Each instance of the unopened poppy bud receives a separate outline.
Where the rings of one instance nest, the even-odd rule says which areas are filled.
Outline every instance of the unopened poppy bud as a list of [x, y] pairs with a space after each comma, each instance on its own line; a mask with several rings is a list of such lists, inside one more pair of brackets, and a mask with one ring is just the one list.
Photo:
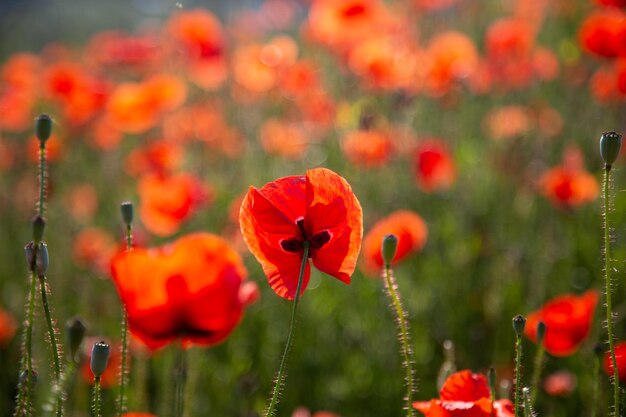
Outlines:
[[601, 135], [600, 142], [600, 153], [607, 167], [610, 168], [617, 158], [619, 154], [621, 146], [622, 140], [622, 136], [615, 132], [606, 132]]
[[381, 250], [382, 256], [385, 266], [389, 266], [394, 258], [397, 250], [398, 240], [396, 236], [392, 234], [388, 234], [383, 238]]
[[84, 337], [86, 331], [86, 327], [81, 319], [77, 317], [74, 317], [69, 319], [66, 323], [67, 340], [68, 350], [70, 360], [75, 361]]
[[[35, 370], [31, 370], [30, 375], [30, 383], [31, 387], [35, 386], [38, 380], [38, 374]], [[28, 374], [29, 374], [28, 370], [24, 370], [20, 372], [19, 379], [21, 383], [27, 383]]]
[[539, 321], [537, 325], [537, 343], [538, 345], [542, 345], [547, 327], [545, 323], [543, 321]]
[[518, 315], [514, 317], [512, 321], [513, 327], [515, 331], [518, 336], [521, 336], [524, 332], [526, 322], [526, 318], [521, 315]]
[[33, 240], [35, 244], [38, 244], [41, 240], [42, 242], [45, 229], [46, 223], [43, 217], [37, 214], [31, 221], [32, 226]]
[[131, 202], [125, 201], [126, 202], [122, 202], [120, 206], [122, 218], [124, 222], [127, 226], [130, 226], [133, 220], [133, 205]]
[[34, 246], [33, 242], [30, 242], [24, 247], [25, 255], [29, 271], [33, 271], [35, 266], [35, 255]]
[[45, 276], [48, 269], [49, 263], [49, 257], [48, 253], [47, 246], [44, 241], [39, 243], [37, 247], [36, 262], [36, 270], [39, 277]]
[[95, 377], [99, 378], [104, 372], [107, 366], [109, 358], [110, 351], [110, 347], [105, 341], [101, 341], [94, 344], [92, 351], [91, 360], [90, 367], [91, 365], [91, 370]]
[[35, 118], [35, 131], [36, 135], [39, 140], [41, 145], [43, 146], [50, 136], [52, 131], [52, 121], [50, 117], [46, 114], [42, 114]]

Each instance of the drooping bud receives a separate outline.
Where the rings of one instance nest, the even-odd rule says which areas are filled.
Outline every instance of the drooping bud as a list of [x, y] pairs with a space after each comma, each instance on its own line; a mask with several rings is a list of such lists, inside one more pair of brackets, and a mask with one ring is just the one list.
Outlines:
[[546, 324], [542, 321], [539, 321], [537, 325], [537, 344], [541, 346], [543, 343], [545, 336], [545, 335], [547, 328]]
[[32, 241], [30, 242], [24, 247], [25, 255], [27, 263], [28, 269], [29, 271], [33, 271], [35, 267], [35, 256], [34, 245]]
[[600, 154], [609, 170], [611, 166], [615, 161], [619, 154], [622, 142], [622, 137], [620, 134], [610, 131], [612, 132], [606, 132], [601, 135], [600, 142]]
[[46, 114], [42, 114], [35, 118], [35, 132], [36, 136], [40, 142], [40, 145], [43, 146], [50, 136], [52, 131], [52, 121], [50, 117]]
[[99, 378], [104, 372], [107, 366], [109, 358], [110, 351], [110, 347], [105, 341], [101, 341], [94, 344], [92, 351], [90, 367], [92, 372], [96, 378]]
[[69, 319], [66, 323], [67, 342], [68, 350], [69, 357], [71, 361], [77, 361], [77, 356], [80, 351], [80, 347], [86, 332], [86, 327], [82, 320], [78, 317], [74, 317]]
[[133, 205], [130, 201], [126, 201], [121, 203], [120, 207], [122, 218], [124, 222], [127, 226], [131, 226], [133, 219]]
[[49, 264], [49, 257], [46, 242], [39, 242], [37, 247], [36, 262], [36, 270], [37, 274], [40, 278], [45, 276], [47, 272]]
[[513, 318], [512, 322], [514, 330], [518, 336], [519, 336], [523, 335], [525, 327], [526, 322], [526, 318], [521, 315], [518, 315]]
[[383, 239], [381, 248], [381, 252], [384, 263], [387, 268], [390, 265], [395, 256], [397, 251], [398, 241], [397, 237], [392, 234], [387, 234]]
[[36, 245], [43, 240], [44, 233], [46, 225], [45, 219], [41, 215], [37, 215], [31, 220], [33, 236], [33, 241]]

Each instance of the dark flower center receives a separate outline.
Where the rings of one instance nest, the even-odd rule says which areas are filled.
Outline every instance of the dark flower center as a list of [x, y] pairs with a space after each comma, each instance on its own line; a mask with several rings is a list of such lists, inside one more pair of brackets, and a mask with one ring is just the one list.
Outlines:
[[327, 230], [324, 230], [315, 234], [309, 238], [306, 230], [304, 227], [304, 219], [299, 219], [296, 223], [300, 231], [300, 235], [289, 239], [282, 240], [280, 244], [283, 250], [294, 253], [302, 252], [304, 247], [304, 242], [309, 242], [309, 249], [319, 249], [329, 241], [331, 236]]

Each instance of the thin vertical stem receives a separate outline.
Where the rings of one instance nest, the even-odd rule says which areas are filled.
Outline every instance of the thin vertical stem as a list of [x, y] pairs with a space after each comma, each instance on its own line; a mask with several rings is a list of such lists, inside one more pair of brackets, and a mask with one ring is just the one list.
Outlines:
[[16, 401], [16, 407], [14, 412], [14, 416], [28, 415], [32, 393], [33, 366], [32, 353], [32, 338], [36, 291], [36, 273], [32, 269], [28, 302], [27, 307], [27, 317], [24, 331], [23, 352], [20, 380], [18, 388], [18, 395]]
[[44, 309], [52, 351], [55, 376], [56, 383], [59, 384], [61, 377], [61, 371], [59, 349], [56, 337], [56, 330], [51, 316], [47, 291], [47, 285], [45, 276], [39, 276], [40, 283], [40, 287], [42, 300], [42, 304]]
[[403, 364], [406, 370], [406, 379], [407, 389], [406, 404], [407, 416], [411, 417], [415, 415], [412, 404], [413, 402], [414, 386], [415, 382], [411, 356], [410, 339], [408, 328], [406, 321], [406, 314], [403, 309], [399, 294], [396, 290], [396, 285], [391, 271], [391, 267], [388, 264], [385, 268], [385, 281], [387, 289], [396, 313], [398, 326], [399, 336], [402, 346], [402, 352], [404, 360]]
[[41, 142], [39, 147], [40, 167], [40, 174], [39, 172], [40, 179], [39, 202], [38, 208], [38, 212], [39, 216], [43, 217], [45, 209], [44, 207], [45, 195], [45, 171], [46, 153], [45, 142]]
[[609, 224], [610, 204], [609, 196], [610, 180], [610, 174], [611, 166], [607, 164], [605, 167], [604, 184], [604, 232], [605, 260], [604, 270], [605, 274], [606, 294], [606, 313], [608, 340], [613, 370], [613, 376], [612, 381], [614, 389], [614, 416], [619, 416], [619, 378], [616, 358], [614, 346], [613, 331], [612, 306], [611, 301], [611, 263], [610, 240], [610, 228]]
[[522, 345], [522, 339], [521, 334], [516, 334], [516, 342], [515, 349], [516, 353], [515, 370], [515, 383], [514, 406], [514, 416], [519, 417], [521, 394], [521, 367]]
[[178, 347], [177, 346], [175, 356], [174, 377], [176, 386], [175, 389], [175, 398], [174, 405], [175, 409], [174, 414], [175, 417], [182, 417], [184, 412], [185, 389], [187, 378], [187, 357], [186, 350], [182, 345]]
[[275, 415], [275, 408], [278, 402], [282, 388], [288, 355], [291, 347], [296, 322], [297, 310], [305, 271], [308, 260], [309, 248], [309, 241], [303, 241], [303, 254], [301, 266], [299, 274], [297, 287], [292, 310], [290, 327], [285, 348], [277, 375], [270, 402], [265, 413], [265, 417], [270, 417]]
[[[122, 340], [121, 353], [120, 376], [120, 388], [118, 402], [118, 416], [120, 416], [126, 412], [126, 402], [125, 391], [127, 379], [127, 363], [128, 341], [128, 314], [124, 305], [122, 308], [123, 317], [122, 326]], [[130, 251], [132, 247], [132, 232], [131, 226], [129, 223], [126, 228], [126, 239], [127, 245], [126, 250]]]
[[530, 397], [531, 404], [535, 404], [536, 399], [539, 388], [540, 379], [542, 370], [545, 353], [545, 348], [543, 342], [539, 344], [536, 354], [534, 362], [534, 367], [531, 382], [532, 391]]
[[100, 378], [101, 377], [97, 376], [94, 378], [93, 401], [93, 411], [94, 417], [101, 417], [101, 410], [100, 399], [101, 395], [100, 390]]

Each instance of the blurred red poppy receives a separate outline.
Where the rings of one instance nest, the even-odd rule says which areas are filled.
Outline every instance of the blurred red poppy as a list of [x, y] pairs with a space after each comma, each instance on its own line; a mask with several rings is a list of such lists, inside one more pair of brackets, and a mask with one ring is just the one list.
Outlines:
[[129, 413], [126, 413], [122, 414], [122, 417], [157, 417], [156, 415], [147, 413], [142, 413], [133, 412]]
[[486, 378], [481, 374], [475, 374], [468, 370], [463, 370], [449, 376], [440, 391], [440, 398], [427, 401], [413, 403], [414, 407], [428, 417], [514, 417], [513, 404], [508, 399], [494, 401], [492, 406], [491, 395]]
[[17, 327], [17, 325], [13, 317], [7, 312], [0, 308], [0, 347], [5, 346], [12, 340], [15, 334]]
[[576, 375], [568, 371], [557, 371], [545, 377], [543, 384], [543, 388], [546, 393], [552, 396], [566, 396], [572, 393], [576, 387], [577, 383]]
[[299, 124], [275, 118], [270, 118], [264, 122], [259, 131], [259, 139], [263, 148], [268, 154], [281, 156], [288, 159], [296, 160], [302, 157], [309, 147], [309, 142], [303, 127]]
[[423, 141], [418, 145], [414, 155], [414, 169], [416, 177], [416, 181], [420, 189], [426, 192], [431, 192], [442, 189], [447, 189], [454, 183], [456, 176], [456, 172], [453, 160], [448, 151], [444, 142], [438, 139], [431, 138]]
[[88, 227], [81, 230], [81, 232], [75, 237], [72, 248], [72, 252], [73, 258], [77, 265], [86, 268], [93, 268], [98, 271], [106, 274], [111, 258], [116, 250], [116, 244], [115, 240], [109, 233], [102, 229], [95, 227]]
[[366, 271], [373, 273], [380, 272], [384, 265], [381, 252], [381, 246], [384, 237], [389, 234], [394, 234], [398, 240], [398, 245], [396, 254], [393, 260], [394, 264], [402, 260], [412, 253], [419, 251], [423, 248], [426, 242], [428, 231], [427, 226], [423, 219], [417, 214], [411, 211], [405, 210], [399, 210], [378, 221], [370, 230], [365, 237], [363, 243], [364, 265]]
[[[618, 371], [619, 380], [622, 382], [626, 382], [626, 341], [622, 341], [615, 344], [615, 352]], [[604, 357], [603, 366], [605, 373], [610, 376], [613, 376], [613, 367], [610, 352], [606, 352]]]
[[539, 186], [543, 194], [556, 206], [560, 208], [573, 208], [595, 200], [598, 194], [598, 183], [594, 176], [584, 170], [583, 166], [582, 155], [579, 149], [575, 148], [570, 148], [565, 152], [562, 165], [550, 169], [543, 174], [539, 181]]
[[555, 298], [546, 303], [542, 308], [528, 315], [525, 330], [525, 335], [536, 344], [537, 332], [538, 321], [543, 321], [547, 327], [544, 339], [544, 344], [546, 351], [555, 356], [567, 356], [573, 354], [587, 337], [590, 331], [595, 309], [599, 296], [596, 290], [590, 290], [580, 296], [572, 294], [566, 294]]
[[[360, 204], [347, 181], [333, 172], [323, 167], [307, 171], [305, 175], [284, 177], [264, 185], [261, 189], [250, 188], [243, 201], [240, 213], [240, 225], [244, 239], [250, 250], [262, 266], [271, 287], [279, 296], [289, 299], [295, 298], [300, 267], [302, 263], [303, 243], [308, 240], [310, 247], [309, 256], [318, 269], [346, 283], [350, 283], [350, 277], [354, 270], [361, 245], [362, 233], [362, 212]], [[310, 274], [310, 266], [307, 261], [300, 295], [306, 290]]]
[[596, 11], [588, 16], [582, 24], [579, 34], [579, 40], [584, 49], [588, 52], [604, 58], [612, 58], [620, 56], [626, 57], [626, 13], [620, 9], [614, 8], [606, 8], [601, 10]]
[[391, 139], [390, 134], [381, 130], [356, 130], [346, 134], [342, 140], [342, 149], [348, 161], [360, 168], [372, 168], [384, 166], [389, 160], [393, 151], [393, 143]]
[[206, 233], [197, 233], [185, 236], [164, 247], [147, 249], [138, 248], [116, 254], [111, 263], [112, 277], [128, 313], [128, 320], [130, 331], [150, 348], [154, 350], [180, 338], [185, 347], [192, 345], [210, 346], [221, 342], [232, 332], [241, 319], [245, 304], [258, 298], [255, 294], [255, 284], [251, 287], [245, 283], [247, 273], [240, 257], [222, 237]]

